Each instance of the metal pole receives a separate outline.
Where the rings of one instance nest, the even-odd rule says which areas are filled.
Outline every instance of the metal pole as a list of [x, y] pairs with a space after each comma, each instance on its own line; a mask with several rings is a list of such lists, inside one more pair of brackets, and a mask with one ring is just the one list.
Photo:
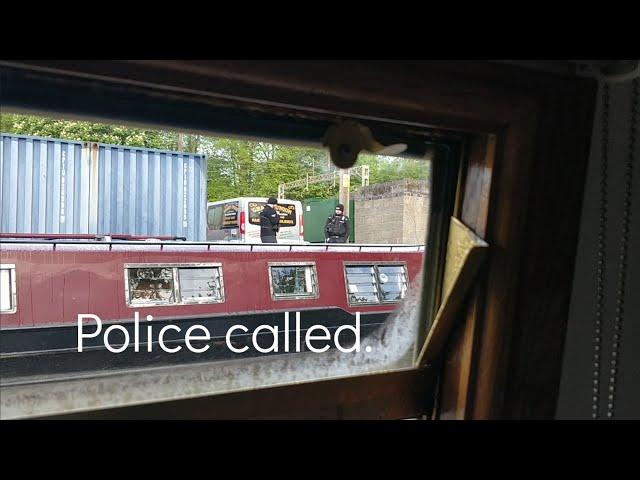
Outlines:
[[344, 215], [349, 216], [349, 199], [350, 177], [350, 170], [339, 170], [339, 203], [342, 203], [344, 206]]

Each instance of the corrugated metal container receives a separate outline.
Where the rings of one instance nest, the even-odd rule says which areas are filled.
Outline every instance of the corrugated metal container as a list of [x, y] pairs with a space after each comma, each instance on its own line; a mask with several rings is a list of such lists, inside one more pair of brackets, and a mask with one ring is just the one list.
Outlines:
[[0, 231], [14, 233], [81, 233], [183, 236], [192, 241], [204, 241], [206, 237], [206, 160], [205, 156], [158, 150], [23, 136], [2, 133], [0, 147]]
[[95, 144], [91, 147], [92, 163], [99, 164], [97, 211], [98, 231], [136, 234], [141, 235], [179, 235], [193, 241], [204, 241], [206, 237], [206, 161], [205, 156], [130, 147]]
[[88, 201], [89, 175], [89, 157], [83, 153], [83, 143], [79, 142], [1, 134], [0, 153], [0, 197], [2, 205], [0, 211], [0, 228], [1, 232], [42, 233], [88, 233], [89, 220]]

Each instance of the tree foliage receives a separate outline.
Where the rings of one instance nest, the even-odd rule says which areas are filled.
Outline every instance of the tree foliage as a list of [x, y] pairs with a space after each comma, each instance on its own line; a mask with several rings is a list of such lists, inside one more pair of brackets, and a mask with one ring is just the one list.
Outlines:
[[[333, 169], [324, 150], [252, 141], [210, 137], [100, 123], [56, 119], [7, 113], [0, 113], [0, 131], [8, 133], [93, 142], [205, 154], [208, 160], [208, 200], [212, 201], [239, 196], [277, 196], [279, 184], [329, 172]], [[357, 165], [370, 165], [370, 184], [393, 181], [406, 178], [415, 179], [427, 179], [429, 174], [428, 163], [420, 160], [369, 155], [361, 155]], [[336, 180], [285, 191], [287, 198], [302, 200], [308, 198], [334, 198], [338, 192], [337, 175]], [[359, 189], [360, 181], [354, 176], [351, 183], [351, 190]]]

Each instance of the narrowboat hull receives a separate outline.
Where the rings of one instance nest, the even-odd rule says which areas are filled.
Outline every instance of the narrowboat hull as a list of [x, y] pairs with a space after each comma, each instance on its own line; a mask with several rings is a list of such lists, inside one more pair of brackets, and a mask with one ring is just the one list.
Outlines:
[[[257, 327], [267, 325], [278, 331], [279, 354], [295, 353], [295, 334], [304, 336], [311, 326], [322, 325], [332, 334], [343, 325], [355, 326], [358, 312], [361, 339], [376, 330], [395, 308], [397, 302], [382, 302], [378, 304], [353, 304], [350, 300], [345, 271], [346, 265], [397, 265], [405, 267], [408, 287], [421, 271], [424, 248], [420, 246], [286, 245], [223, 245], [212, 243], [163, 242], [2, 241], [1, 245], [0, 264], [13, 266], [15, 278], [15, 312], [0, 314], [0, 376], [4, 379], [12, 376], [142, 367], [200, 361], [225, 360], [266, 354], [258, 351], [252, 343], [252, 334]], [[126, 269], [141, 266], [219, 266], [224, 288], [223, 299], [212, 303], [131, 305]], [[275, 295], [270, 270], [274, 265], [313, 265], [316, 285], [313, 295], [296, 298], [282, 298]], [[104, 326], [120, 325], [122, 332], [112, 334], [113, 344], [122, 344], [125, 335], [130, 339], [136, 338], [141, 346], [137, 352], [131, 347], [118, 354], [106, 351], [102, 335], [83, 338], [83, 352], [78, 354], [79, 334], [78, 316], [88, 314], [98, 317]], [[204, 353], [196, 354], [183, 348], [181, 352], [170, 355], [157, 347], [157, 332], [167, 326], [164, 341], [173, 346], [185, 345], [185, 331], [196, 325], [204, 326], [210, 334], [210, 348]], [[235, 325], [245, 326], [230, 338], [235, 348], [250, 347], [242, 354], [230, 351], [225, 343], [227, 331]], [[273, 340], [273, 335], [269, 331], [256, 334], [258, 344]], [[345, 329], [340, 340], [347, 345], [356, 338]], [[82, 326], [84, 333], [94, 331], [97, 325], [89, 321]], [[294, 331], [295, 312], [300, 312], [299, 332]], [[288, 329], [284, 329], [286, 312], [290, 317]], [[140, 322], [135, 324], [136, 312]]]

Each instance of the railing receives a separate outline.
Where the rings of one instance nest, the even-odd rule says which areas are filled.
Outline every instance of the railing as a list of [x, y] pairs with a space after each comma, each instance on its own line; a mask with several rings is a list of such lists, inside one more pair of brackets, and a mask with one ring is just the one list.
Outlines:
[[323, 252], [338, 251], [361, 252], [422, 252], [425, 248], [425, 244], [366, 244], [344, 243], [244, 243], [222, 242], [200, 242], [178, 241], [178, 237], [148, 237], [128, 235], [97, 235], [75, 234], [16, 234], [0, 233], [0, 241], [6, 250], [12, 244], [12, 250], [39, 246], [47, 250], [57, 250], [71, 247], [83, 250], [141, 250], [175, 251], [180, 250], [203, 251], [232, 251], [251, 252], [256, 251]]
[[[308, 173], [305, 179], [304, 178], [280, 184], [278, 187], [278, 199], [284, 199], [286, 189], [301, 188], [306, 186], [307, 190], [309, 185], [331, 181], [333, 181], [335, 186], [336, 177], [340, 174], [339, 170], [333, 170], [327, 173], [309, 176]], [[348, 170], [349, 173], [361, 179], [362, 187], [369, 186], [369, 165], [363, 165], [358, 167], [354, 167]]]

